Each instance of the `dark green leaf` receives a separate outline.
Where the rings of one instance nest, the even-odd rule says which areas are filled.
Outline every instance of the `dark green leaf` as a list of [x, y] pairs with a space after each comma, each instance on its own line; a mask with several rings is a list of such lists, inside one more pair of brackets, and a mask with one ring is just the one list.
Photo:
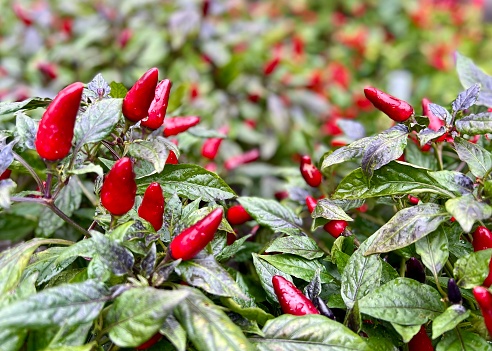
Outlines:
[[492, 248], [471, 253], [458, 259], [454, 266], [454, 276], [458, 285], [465, 289], [470, 289], [476, 286], [482, 285], [489, 272], [489, 264], [492, 254]]
[[221, 298], [221, 302], [228, 308], [232, 311], [239, 314], [244, 317], [250, 320], [253, 320], [257, 322], [261, 325], [263, 325], [270, 319], [274, 318], [274, 316], [266, 312], [262, 309], [256, 306], [249, 307], [247, 306], [242, 306], [235, 301], [231, 298]]
[[470, 232], [475, 221], [483, 220], [492, 216], [492, 207], [475, 199], [475, 197], [471, 194], [470, 194], [448, 200], [445, 205], [447, 210], [457, 221], [461, 226], [464, 232]]
[[432, 324], [432, 339], [435, 339], [440, 336], [446, 332], [451, 330], [455, 328], [459, 323], [466, 319], [470, 316], [470, 312], [463, 305], [455, 304], [450, 306], [446, 309], [444, 313], [435, 318]]
[[175, 347], [179, 351], [186, 351], [186, 340], [187, 342], [186, 332], [173, 315], [171, 313], [166, 319], [159, 330], [159, 333], [165, 336]]
[[128, 91], [126, 87], [121, 83], [119, 83], [112, 81], [109, 85], [111, 90], [110, 92], [110, 96], [115, 99], [117, 99], [124, 98], [126, 95]]
[[263, 259], [259, 254], [253, 253], [252, 255], [253, 261], [258, 277], [263, 288], [267, 294], [268, 299], [273, 302], [279, 302], [273, 288], [272, 279], [274, 275], [281, 275], [286, 279], [292, 282], [292, 278], [287, 274], [278, 269], [274, 266]]
[[69, 257], [63, 260], [58, 260], [60, 254], [67, 249], [60, 247], [51, 247], [34, 255], [31, 260], [24, 273], [25, 276], [35, 273], [38, 273], [38, 277], [36, 283], [38, 286], [46, 282], [58, 274], [71, 264], [77, 257]]
[[242, 249], [243, 245], [252, 235], [253, 234], [249, 234], [247, 235], [234, 241], [235, 242], [230, 245], [228, 245], [216, 256], [216, 260], [220, 262], [224, 261], [232, 257], [239, 251]]
[[321, 166], [322, 171], [323, 170], [333, 165], [337, 164], [354, 159], [355, 158], [362, 157], [367, 147], [374, 139], [374, 137], [367, 137], [356, 141], [346, 146], [340, 148], [336, 150], [323, 159]]
[[453, 331], [445, 334], [441, 341], [437, 344], [436, 351], [491, 351], [492, 347], [485, 339], [476, 334], [468, 332], [463, 330], [456, 329]]
[[290, 236], [286, 237], [280, 237], [274, 240], [268, 247], [264, 252], [278, 252], [296, 255], [303, 257], [310, 260], [322, 257], [324, 255], [323, 251], [319, 248], [314, 240], [308, 237], [298, 236]]
[[482, 178], [484, 177], [488, 170], [492, 168], [492, 154], [488, 151], [482, 147], [476, 144], [470, 142], [457, 136], [454, 140], [454, 145], [457, 153], [461, 161], [466, 162], [472, 174], [477, 177]]

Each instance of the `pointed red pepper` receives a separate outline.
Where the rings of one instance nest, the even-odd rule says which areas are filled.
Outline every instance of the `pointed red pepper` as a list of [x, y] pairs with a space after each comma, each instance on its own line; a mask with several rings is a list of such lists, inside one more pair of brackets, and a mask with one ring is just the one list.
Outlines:
[[137, 81], [127, 94], [123, 100], [122, 111], [124, 116], [129, 120], [133, 122], [137, 122], [147, 117], [149, 108], [153, 100], [158, 80], [158, 68], [151, 68], [140, 78]]
[[445, 125], [445, 121], [441, 120], [440, 118], [433, 114], [429, 107], [429, 103], [432, 103], [426, 98], [422, 98], [422, 103], [423, 115], [427, 116], [429, 120], [428, 128], [432, 130], [437, 131], [443, 126]]
[[35, 142], [36, 150], [42, 158], [52, 161], [63, 159], [69, 154], [72, 144], [75, 123], [81, 100], [84, 84], [79, 82], [76, 82], [61, 90], [49, 105], [42, 118], [39, 124]]
[[423, 325], [422, 324], [421, 328], [417, 334], [409, 341], [408, 346], [409, 351], [434, 351], [430, 337], [427, 334], [425, 329]]
[[414, 111], [413, 107], [405, 101], [401, 100], [378, 89], [373, 87], [369, 87], [364, 89], [364, 93], [367, 99], [378, 109], [387, 115], [393, 120], [397, 122], [404, 122], [413, 115]]
[[161, 228], [163, 224], [164, 204], [164, 199], [161, 186], [156, 182], [152, 182], [147, 188], [144, 194], [142, 202], [138, 209], [138, 213], [140, 217], [146, 220], [151, 223], [155, 231], [157, 231]]
[[[222, 138], [209, 138], [203, 144], [201, 152], [202, 156], [211, 160], [215, 159], [216, 156], [218, 152], [220, 146], [223, 140]], [[218, 131], [223, 134], [227, 134], [229, 130], [229, 126], [224, 126], [218, 129]]]
[[335, 238], [338, 238], [344, 231], [347, 226], [347, 222], [343, 220], [331, 220], [331, 221], [327, 223], [323, 226], [324, 230], [328, 232], [329, 234]]
[[301, 157], [300, 171], [302, 176], [308, 185], [312, 187], [317, 187], [321, 184], [322, 180], [322, 175], [318, 168], [314, 165], [313, 165], [310, 157], [306, 155]]
[[171, 81], [167, 79], [160, 81], [155, 90], [155, 94], [153, 99], [148, 110], [148, 117], [142, 120], [141, 125], [153, 130], [157, 129], [163, 124], [168, 104], [170, 92], [172, 85]]
[[168, 157], [166, 161], [166, 164], [178, 164], [179, 162], [177, 157], [174, 151], [170, 151]]
[[485, 324], [490, 335], [492, 335], [492, 295], [486, 288], [481, 286], [478, 286], [473, 289], [473, 293], [480, 307]]
[[221, 222], [223, 216], [223, 212], [222, 208], [217, 208], [195, 224], [178, 234], [172, 241], [169, 247], [171, 255], [174, 259], [178, 259], [189, 260], [196, 256], [200, 251], [204, 249], [209, 242], [213, 240], [215, 234]]
[[260, 151], [257, 149], [253, 149], [244, 153], [230, 158], [225, 161], [224, 166], [226, 170], [232, 170], [244, 164], [248, 163], [253, 162], [259, 159], [260, 155]]
[[227, 212], [226, 217], [228, 221], [231, 225], [239, 225], [243, 224], [248, 221], [252, 220], [252, 218], [242, 205], [238, 204], [229, 208]]
[[473, 244], [474, 250], [475, 252], [492, 248], [492, 232], [487, 228], [483, 226], [480, 226], [476, 228], [472, 235], [473, 237]]
[[310, 314], [319, 314], [319, 312], [311, 301], [291, 282], [279, 275], [272, 276], [272, 282], [275, 293], [278, 299], [283, 312], [287, 314], [297, 315], [298, 316]]
[[317, 201], [314, 197], [310, 196], [307, 196], [305, 200], [306, 204], [307, 207], [309, 212], [312, 213], [317, 205]]
[[123, 157], [115, 163], [107, 175], [101, 189], [101, 203], [111, 214], [119, 216], [125, 214], [133, 207], [135, 199], [137, 188], [132, 162], [128, 157]]
[[135, 350], [144, 350], [148, 349], [154, 345], [159, 341], [162, 339], [163, 335], [162, 335], [158, 332], [155, 334], [148, 340], [135, 348]]
[[165, 120], [164, 136], [168, 137], [179, 134], [198, 124], [200, 121], [200, 117], [196, 116], [188, 116], [186, 117], [181, 117], [169, 118]]
[[8, 169], [4, 171], [0, 176], [0, 180], [4, 180], [9, 178], [11, 174], [12, 171]]

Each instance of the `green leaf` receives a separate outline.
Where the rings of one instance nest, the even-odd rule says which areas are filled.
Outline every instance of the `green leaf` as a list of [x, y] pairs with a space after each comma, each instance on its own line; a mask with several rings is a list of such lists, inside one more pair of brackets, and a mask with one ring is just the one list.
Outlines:
[[320, 271], [320, 278], [322, 283], [329, 283], [333, 281], [333, 277], [328, 273], [323, 265], [316, 260], [309, 260], [296, 256], [288, 254], [279, 254], [277, 255], [259, 255], [258, 257], [266, 261], [281, 271], [298, 278], [310, 282], [313, 278], [318, 270]]
[[467, 233], [471, 231], [473, 224], [477, 221], [486, 219], [492, 216], [492, 207], [475, 199], [475, 197], [471, 194], [470, 194], [448, 200], [445, 205], [447, 210], [457, 221], [462, 227], [463, 231]]
[[475, 135], [482, 134], [487, 134], [492, 132], [492, 113], [488, 112], [482, 112], [484, 113], [472, 114], [464, 117], [456, 122], [455, 124], [457, 131], [463, 134]]
[[432, 339], [435, 339], [440, 336], [446, 332], [451, 330], [455, 328], [459, 323], [466, 319], [470, 316], [470, 311], [463, 306], [459, 304], [455, 304], [448, 307], [442, 314], [435, 318], [432, 324]]
[[242, 306], [235, 301], [231, 298], [221, 298], [221, 301], [225, 307], [229, 308], [232, 311], [239, 314], [244, 317], [250, 320], [253, 320], [257, 322], [261, 325], [263, 325], [269, 320], [274, 318], [274, 316], [266, 312], [262, 309], [256, 306], [250, 307]]
[[121, 99], [125, 97], [128, 91], [126, 87], [121, 83], [118, 83], [114, 81], [109, 84], [110, 88], [110, 96], [114, 99]]
[[446, 130], [445, 126], [441, 126], [439, 130], [437, 131], [427, 128], [424, 129], [417, 134], [421, 146], [425, 145], [426, 144], [430, 141], [441, 136], [445, 134]]
[[107, 137], [113, 130], [121, 117], [122, 99], [105, 99], [90, 105], [84, 113], [77, 119], [74, 132], [77, 148], [86, 144], [99, 142]]
[[12, 114], [18, 111], [25, 110], [30, 110], [35, 109], [41, 107], [46, 107], [51, 101], [51, 99], [45, 98], [39, 98], [35, 97], [19, 102], [0, 102], [0, 116]]
[[452, 103], [452, 109], [454, 113], [468, 109], [476, 103], [478, 98], [480, 94], [480, 84], [475, 83], [467, 89], [459, 94], [456, 99]]
[[382, 265], [379, 257], [375, 256], [364, 257], [362, 254], [363, 249], [359, 248], [350, 258], [343, 272], [341, 279], [341, 294], [347, 308], [351, 309], [358, 300], [366, 295], [371, 291], [379, 286], [382, 273]]
[[452, 118], [451, 114], [447, 111], [447, 109], [437, 104], [433, 103], [429, 103], [429, 108], [432, 113], [439, 118], [449, 124], [451, 122]]
[[476, 334], [464, 331], [464, 330], [455, 329], [455, 330], [444, 335], [440, 342], [437, 344], [436, 351], [491, 351], [492, 347], [485, 339]]
[[333, 199], [366, 199], [366, 198], [387, 196], [426, 193], [431, 193], [450, 198], [456, 197], [453, 193], [438, 183], [435, 179], [430, 176], [431, 172], [425, 169], [416, 167], [405, 163], [393, 162], [374, 172], [369, 188], [360, 167], [349, 174], [341, 181], [333, 195]]
[[376, 138], [368, 145], [363, 155], [361, 168], [364, 175], [369, 179], [371, 179], [374, 171], [378, 169], [401, 156], [407, 143], [409, 130], [404, 124], [398, 124], [397, 125], [389, 129], [382, 133], [378, 134]]
[[327, 220], [338, 220], [353, 221], [353, 219], [344, 212], [344, 210], [328, 199], [322, 199], [317, 202], [317, 204], [315, 208], [311, 215], [314, 220], [312, 224], [312, 229], [313, 231], [317, 228], [327, 223]]
[[453, 273], [457, 283], [461, 287], [465, 289], [470, 289], [475, 287], [481, 285], [489, 273], [489, 264], [492, 254], [492, 248], [471, 253], [458, 259], [455, 264]]
[[192, 260], [182, 261], [175, 269], [176, 273], [180, 275], [185, 282], [193, 286], [198, 287], [211, 294], [219, 296], [232, 297], [236, 297], [244, 299], [249, 299], [241, 290], [234, 280], [222, 266], [216, 262], [212, 255], [204, 258], [196, 258]]
[[437, 160], [432, 152], [423, 152], [416, 144], [412, 142], [407, 144], [405, 151], [405, 158], [407, 162], [415, 166], [425, 168], [431, 170], [438, 170]]
[[265, 226], [271, 229], [275, 232], [285, 233], [289, 235], [297, 235], [301, 233], [301, 228], [302, 222], [298, 216], [289, 208], [284, 206], [277, 201], [252, 197], [239, 197], [237, 200], [245, 209], [260, 225]]
[[444, 170], [443, 171], [429, 172], [429, 175], [433, 178], [442, 186], [446, 188], [450, 191], [459, 196], [463, 194], [470, 194], [473, 190], [473, 181], [461, 172]]
[[52, 247], [33, 255], [31, 260], [24, 273], [24, 276], [33, 274], [34, 273], [38, 273], [38, 277], [36, 281], [36, 285], [40, 285], [48, 281], [69, 266], [77, 257], [69, 257], [63, 260], [58, 260], [60, 254], [66, 250], [66, 248], [60, 247]]
[[440, 272], [446, 263], [449, 257], [448, 239], [442, 225], [433, 232], [420, 239], [415, 244], [416, 251], [421, 257], [423, 264], [432, 272], [435, 277], [438, 277]]
[[420, 331], [421, 327], [421, 325], [409, 325], [411, 326], [396, 324], [398, 323], [390, 323], [402, 338], [403, 342], [407, 343]]
[[268, 321], [263, 330], [265, 336], [262, 338], [257, 337], [249, 339], [259, 351], [302, 351], [306, 350], [333, 351], [346, 351], [350, 350], [369, 351], [370, 349], [363, 339], [342, 324], [331, 320], [323, 316], [317, 315], [294, 316], [292, 315], [283, 315], [272, 320]]
[[406, 247], [427, 235], [437, 229], [441, 223], [448, 220], [450, 216], [441, 206], [431, 203], [426, 203], [403, 209], [395, 214], [391, 219], [371, 236], [371, 241], [364, 255], [387, 252]]
[[476, 144], [470, 142], [457, 136], [454, 140], [454, 145], [457, 153], [460, 160], [466, 162], [472, 174], [477, 177], [482, 178], [484, 177], [488, 170], [492, 168], [492, 154], [488, 151], [482, 147]]
[[0, 309], [0, 329], [6, 328], [25, 329], [35, 329], [61, 325], [75, 325], [93, 321], [99, 314], [105, 303], [110, 297], [103, 283], [90, 280], [82, 283], [72, 284], [66, 284], [46, 289], [36, 294], [20, 300]]
[[321, 170], [324, 170], [330, 166], [348, 161], [358, 157], [362, 157], [368, 145], [373, 141], [375, 137], [368, 137], [355, 141], [348, 145], [340, 148], [336, 150], [324, 158], [321, 165]]
[[428, 285], [422, 284], [412, 279], [406, 278], [397, 278], [377, 288], [358, 301], [360, 312], [376, 318], [403, 325], [421, 325], [427, 322], [428, 319], [432, 319], [436, 317], [444, 311], [444, 307], [439, 294], [435, 289]]
[[[140, 140], [136, 141], [130, 145], [129, 150], [129, 154], [138, 158], [152, 163], [155, 171], [151, 173], [161, 173], [166, 165], [166, 161], [169, 155], [170, 150], [175, 151], [175, 146], [172, 142], [165, 138], [161, 136], [156, 136], [158, 137], [148, 140]], [[150, 174], [145, 174], [146, 177]]]
[[254, 253], [252, 255], [253, 261], [258, 277], [263, 288], [267, 294], [267, 298], [271, 301], [279, 303], [273, 288], [272, 279], [274, 275], [280, 275], [292, 283], [292, 278], [287, 274], [278, 269], [274, 266], [262, 258], [264, 257]]
[[250, 238], [252, 237], [252, 233], [247, 235], [234, 241], [231, 245], [227, 245], [220, 253], [216, 255], [216, 259], [218, 262], [222, 262], [232, 257], [243, 248], [244, 243]]
[[67, 173], [70, 174], [80, 175], [82, 174], [95, 173], [102, 178], [103, 178], [104, 174], [104, 172], [101, 166], [100, 165], [96, 165], [92, 163], [87, 163], [82, 165], [78, 165], [74, 168], [70, 170], [67, 170]]
[[188, 297], [188, 293], [184, 291], [174, 291], [158, 289], [150, 287], [138, 287], [125, 291], [121, 296], [117, 297], [105, 316], [103, 329], [109, 332], [109, 336], [114, 343], [121, 347], [134, 347], [139, 345], [151, 338], [161, 327], [167, 317], [171, 314], [175, 307], [182, 303], [184, 299]]
[[458, 75], [461, 83], [463, 87], [468, 88], [474, 85], [474, 84], [479, 83], [482, 89], [477, 102], [478, 104], [487, 106], [488, 107], [492, 107], [492, 77], [484, 73], [481, 69], [476, 66], [472, 60], [462, 55], [458, 52], [456, 52], [456, 66]]
[[31, 149], [35, 149], [35, 144], [34, 144], [37, 132], [38, 123], [24, 113], [16, 113], [16, 132], [19, 137], [19, 141], [17, 145], [21, 147]]
[[203, 295], [199, 290], [181, 286], [178, 292], [189, 292], [184, 301], [177, 306], [175, 310], [175, 316], [186, 331], [189, 339], [198, 351], [253, 351], [253, 347], [244, 335], [239, 327], [230, 320], [221, 308], [217, 306], [210, 300]]
[[174, 87], [170, 96], [168, 104], [167, 112], [169, 113], [174, 111], [179, 108], [182, 104], [182, 101], [185, 94], [187, 90], [186, 85], [182, 84], [179, 85]]
[[272, 242], [265, 251], [266, 253], [273, 252], [279, 252], [289, 254], [297, 255], [306, 258], [304, 259], [312, 260], [324, 256], [323, 251], [319, 248], [314, 240], [308, 237], [300, 236], [289, 236], [285, 237], [279, 237]]
[[234, 192], [216, 173], [210, 172], [199, 166], [191, 164], [183, 164], [175, 165], [167, 164], [161, 173], [142, 178], [137, 180], [138, 190], [138, 194], [143, 194], [150, 183], [155, 182], [159, 182], [163, 189], [166, 198], [170, 197], [174, 194], [193, 200], [200, 198], [206, 202], [230, 199], [237, 196]]
[[171, 313], [166, 319], [159, 330], [159, 333], [165, 336], [174, 346], [178, 351], [186, 351], [186, 345], [187, 341], [186, 332], [173, 315]]

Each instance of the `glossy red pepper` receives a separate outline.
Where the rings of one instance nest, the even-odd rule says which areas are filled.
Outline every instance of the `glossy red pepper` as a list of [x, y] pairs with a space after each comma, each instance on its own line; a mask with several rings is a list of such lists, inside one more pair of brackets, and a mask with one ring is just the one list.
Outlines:
[[317, 204], [317, 200], [313, 197], [311, 196], [307, 196], [305, 200], [306, 204], [307, 207], [309, 212], [312, 213], [314, 210]]
[[324, 230], [328, 232], [329, 234], [335, 238], [338, 238], [344, 231], [347, 226], [347, 222], [343, 220], [331, 220], [331, 221], [327, 223], [323, 226]]
[[4, 171], [0, 176], [0, 180], [4, 180], [9, 178], [11, 174], [12, 171], [8, 169]]
[[170, 151], [168, 157], [166, 161], [166, 164], [179, 164], [178, 159], [176, 155], [173, 151]]
[[174, 259], [178, 259], [189, 260], [196, 256], [200, 251], [204, 249], [209, 242], [213, 240], [215, 234], [221, 222], [223, 216], [223, 212], [222, 208], [217, 208], [195, 224], [178, 234], [172, 241], [169, 247], [171, 255]]
[[145, 192], [143, 197], [142, 202], [138, 209], [138, 215], [142, 218], [146, 220], [151, 223], [155, 231], [157, 231], [161, 228], [163, 224], [164, 204], [164, 199], [162, 189], [159, 183], [153, 181], [147, 188]]
[[158, 332], [155, 334], [148, 340], [135, 348], [137, 350], [144, 350], [148, 349], [154, 345], [159, 341], [161, 340], [163, 336]]
[[492, 258], [489, 262], [489, 273], [485, 280], [484, 281], [482, 285], [488, 288], [492, 285]]
[[115, 163], [105, 178], [101, 190], [101, 201], [103, 206], [113, 215], [122, 215], [128, 212], [133, 207], [137, 189], [132, 161], [127, 157], [123, 157]]
[[419, 198], [415, 197], [411, 195], [408, 195], [408, 200], [411, 205], [417, 205], [419, 202], [420, 201]]
[[229, 208], [227, 211], [226, 217], [228, 221], [231, 225], [239, 225], [243, 224], [248, 221], [252, 220], [252, 218], [242, 205], [238, 204]]
[[492, 335], [492, 295], [486, 287], [478, 286], [473, 289], [473, 293], [478, 303], [483, 316], [485, 324], [490, 335]]
[[160, 82], [155, 89], [155, 94], [153, 99], [148, 110], [148, 117], [142, 120], [141, 125], [153, 130], [157, 129], [163, 124], [168, 104], [170, 92], [172, 85], [171, 80], [165, 79]]
[[483, 226], [480, 226], [476, 228], [472, 235], [473, 237], [473, 242], [474, 252], [492, 248], [492, 232], [487, 228]]
[[44, 113], [39, 124], [35, 142], [36, 150], [42, 158], [52, 161], [63, 159], [69, 154], [72, 144], [75, 123], [81, 100], [84, 84], [79, 82], [76, 82], [61, 90], [49, 105], [47, 109]]
[[244, 164], [248, 163], [253, 162], [259, 159], [260, 155], [260, 153], [259, 149], [252, 149], [242, 154], [234, 156], [228, 159], [224, 162], [224, 166], [226, 170], [231, 170], [236, 168]]
[[153, 100], [158, 80], [158, 68], [151, 68], [140, 78], [136, 82], [127, 94], [123, 100], [122, 111], [124, 116], [129, 120], [133, 122], [137, 122], [147, 117], [149, 108]]
[[165, 128], [164, 129], [164, 136], [168, 137], [179, 134], [198, 124], [200, 121], [200, 117], [196, 116], [189, 116], [185, 117], [181, 117], [169, 118], [165, 120], [164, 124]]
[[[220, 146], [223, 140], [222, 138], [209, 138], [203, 144], [201, 152], [202, 156], [211, 160], [215, 159], [216, 156], [218, 152]], [[229, 130], [229, 126], [224, 126], [218, 129], [218, 131], [223, 134], [227, 134]]]
[[279, 275], [274, 275], [272, 278], [272, 282], [275, 293], [278, 299], [283, 312], [287, 314], [297, 315], [298, 316], [310, 314], [319, 314], [319, 312], [311, 301], [291, 282]]
[[301, 157], [300, 171], [302, 176], [308, 185], [312, 187], [317, 187], [321, 184], [322, 180], [322, 175], [318, 168], [314, 165], [313, 165], [310, 157], [306, 155]]
[[427, 334], [425, 329], [423, 325], [422, 324], [421, 328], [417, 334], [409, 341], [408, 346], [408, 350], [411, 351], [435, 351], [430, 338]]
[[441, 120], [440, 118], [433, 114], [429, 107], [429, 105], [430, 101], [426, 98], [422, 98], [422, 103], [423, 115], [427, 116], [429, 120], [428, 128], [432, 130], [437, 131], [443, 126], [445, 125], [445, 121]]
[[387, 115], [393, 120], [397, 122], [404, 122], [413, 115], [414, 111], [413, 107], [406, 102], [388, 94], [376, 88], [372, 87], [364, 88], [364, 93], [367, 99], [378, 109]]

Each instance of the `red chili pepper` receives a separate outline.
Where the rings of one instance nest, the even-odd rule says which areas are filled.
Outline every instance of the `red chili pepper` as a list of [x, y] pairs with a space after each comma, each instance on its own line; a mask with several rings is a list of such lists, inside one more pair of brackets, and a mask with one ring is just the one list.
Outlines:
[[132, 30], [129, 28], [124, 28], [119, 34], [117, 38], [117, 40], [118, 44], [121, 49], [124, 49], [131, 38], [132, 38], [133, 34]]
[[280, 191], [278, 191], [274, 193], [275, 198], [279, 201], [281, 201], [288, 198], [289, 196], [289, 195], [288, 191], [284, 190]]
[[166, 164], [179, 164], [178, 159], [176, 155], [173, 151], [170, 151], [168, 157], [166, 161]]
[[32, 15], [26, 12], [26, 11], [19, 3], [15, 2], [14, 2], [12, 6], [13, 6], [13, 10], [18, 19], [19, 19], [23, 22], [25, 26], [31, 26], [33, 22]]
[[172, 85], [171, 80], [165, 79], [160, 82], [155, 89], [155, 95], [152, 101], [148, 110], [148, 118], [142, 120], [141, 124], [146, 127], [154, 130], [159, 128], [163, 124], [168, 104], [170, 92]]
[[415, 197], [411, 195], [408, 195], [408, 200], [411, 205], [417, 205], [419, 202], [420, 201], [419, 198]]
[[338, 238], [344, 231], [347, 226], [347, 222], [343, 220], [331, 220], [330, 222], [326, 223], [323, 227], [325, 231], [326, 231], [335, 238]]
[[276, 56], [275, 57], [266, 62], [266, 63], [263, 68], [263, 74], [266, 76], [268, 76], [272, 74], [275, 70], [280, 62], [280, 57]]
[[[220, 146], [223, 140], [222, 138], [209, 138], [203, 144], [201, 152], [202, 156], [211, 160], [215, 159], [216, 156], [218, 152]], [[227, 134], [229, 130], [229, 126], [222, 126], [218, 131], [223, 134]]]
[[409, 351], [434, 351], [430, 337], [427, 334], [425, 329], [423, 325], [422, 324], [420, 331], [409, 341], [408, 345]]
[[492, 335], [492, 295], [486, 288], [481, 286], [478, 286], [473, 289], [473, 293], [478, 303], [484, 318], [485, 324], [490, 335]]
[[223, 216], [223, 212], [222, 208], [217, 208], [195, 224], [178, 234], [172, 241], [169, 247], [171, 255], [174, 259], [178, 259], [189, 260], [196, 256], [200, 251], [204, 249], [209, 242], [213, 240], [215, 234], [221, 222]]
[[252, 149], [242, 154], [232, 157], [225, 161], [224, 166], [226, 170], [231, 170], [236, 168], [240, 166], [241, 165], [248, 163], [253, 162], [259, 159], [260, 155], [260, 153], [259, 149]]
[[489, 273], [485, 280], [484, 281], [482, 285], [488, 288], [492, 285], [492, 258], [489, 262]]
[[147, 117], [149, 108], [154, 98], [154, 92], [155, 92], [158, 80], [158, 68], [151, 68], [140, 78], [136, 82], [127, 94], [123, 100], [122, 111], [124, 116], [129, 120], [133, 122], [137, 122]]
[[46, 79], [47, 81], [51, 81], [57, 78], [58, 74], [57, 72], [57, 68], [55, 64], [47, 62], [41, 62], [37, 64], [37, 68]]
[[142, 202], [138, 210], [138, 215], [152, 224], [153, 228], [157, 231], [161, 228], [163, 224], [164, 204], [164, 199], [161, 186], [156, 182], [152, 182], [147, 188], [144, 194]]
[[376, 88], [372, 87], [364, 88], [364, 93], [367, 99], [378, 109], [387, 115], [393, 120], [397, 122], [404, 122], [413, 115], [414, 111], [413, 107], [406, 102], [388, 94]]
[[0, 176], [0, 180], [4, 180], [9, 178], [11, 174], [12, 171], [8, 169], [4, 171]]
[[306, 204], [307, 207], [309, 212], [312, 213], [317, 205], [317, 201], [314, 197], [310, 196], [307, 196], [305, 200]]
[[103, 206], [113, 215], [122, 215], [128, 212], [133, 207], [135, 199], [137, 188], [132, 162], [128, 157], [123, 157], [115, 163], [105, 178], [101, 190], [101, 201]]
[[322, 180], [322, 175], [318, 168], [314, 165], [313, 165], [310, 157], [306, 155], [301, 157], [300, 171], [302, 176], [308, 185], [312, 187], [317, 187], [321, 184]]
[[297, 315], [298, 316], [310, 314], [319, 314], [319, 312], [311, 301], [291, 282], [279, 275], [272, 276], [272, 282], [275, 293], [278, 299], [283, 312], [287, 314]]
[[211, 162], [209, 163], [208, 163], [203, 167], [207, 170], [211, 172], [217, 173], [215, 172], [217, 172], [217, 165], [215, 163]]
[[62, 159], [68, 155], [71, 149], [75, 123], [82, 95], [84, 83], [76, 82], [61, 90], [49, 105], [42, 118], [39, 124], [35, 143], [36, 149], [40, 156], [47, 160], [53, 161]]
[[472, 235], [473, 237], [473, 242], [474, 252], [492, 248], [492, 232], [487, 228], [483, 226], [480, 226], [476, 228]]
[[442, 120], [438, 117], [432, 113], [428, 106], [430, 102], [427, 98], [422, 98], [422, 103], [423, 115], [427, 116], [429, 120], [428, 128], [432, 130], [437, 131], [443, 126], [445, 125], [445, 121]]
[[150, 339], [135, 348], [137, 350], [145, 350], [151, 347], [157, 343], [159, 341], [160, 341], [163, 336], [158, 331], [157, 333], [153, 335]]
[[227, 212], [226, 217], [228, 221], [231, 225], [239, 225], [243, 224], [248, 221], [252, 220], [252, 218], [242, 205], [238, 204], [229, 208]]
[[200, 117], [196, 116], [188, 116], [186, 117], [181, 117], [169, 118], [165, 120], [164, 136], [168, 137], [179, 134], [198, 124], [200, 121]]

